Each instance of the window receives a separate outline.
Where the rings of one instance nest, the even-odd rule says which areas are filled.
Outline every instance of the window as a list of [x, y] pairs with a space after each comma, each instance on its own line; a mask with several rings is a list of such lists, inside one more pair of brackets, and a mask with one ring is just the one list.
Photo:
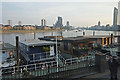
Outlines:
[[106, 38], [104, 38], [104, 44], [106, 44]]
[[108, 37], [107, 42], [109, 45], [109, 39]]

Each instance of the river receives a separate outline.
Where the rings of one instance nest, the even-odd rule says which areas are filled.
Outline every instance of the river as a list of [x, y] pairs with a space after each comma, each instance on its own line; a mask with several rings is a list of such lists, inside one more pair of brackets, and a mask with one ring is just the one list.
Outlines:
[[[0, 34], [1, 38], [0, 36], [0, 41], [7, 43], [9, 43], [15, 46], [16, 44], [15, 45], [16, 42], [15, 37], [18, 36], [19, 36], [19, 40], [22, 41], [28, 39], [33, 39], [34, 37], [34, 33], [12, 33], [8, 34]], [[93, 35], [93, 31], [91, 30], [86, 30], [78, 31], [75, 30], [71, 31], [62, 31], [62, 36], [65, 37], [71, 37], [82, 36], [83, 35], [83, 31], [84, 31], [86, 36], [88, 36]], [[37, 32], [35, 35], [36, 39], [40, 38], [41, 37], [54, 35], [52, 36], [60, 36], [61, 34], [61, 32]], [[114, 35], [118, 33], [117, 32], [109, 31], [95, 31], [95, 35], [109, 35], [113, 33]]]

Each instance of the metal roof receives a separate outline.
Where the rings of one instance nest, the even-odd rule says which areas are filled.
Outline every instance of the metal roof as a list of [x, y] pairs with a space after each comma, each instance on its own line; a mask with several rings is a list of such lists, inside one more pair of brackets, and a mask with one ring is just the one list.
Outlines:
[[0, 50], [5, 50], [12, 49], [16, 49], [16, 47], [8, 43], [4, 43], [0, 44]]
[[[72, 37], [58, 38], [57, 41], [63, 42], [61, 41], [76, 41], [85, 42], [86, 41], [99, 39], [103, 38], [110, 37], [110, 35], [97, 35], [95, 36], [82, 36]], [[43, 38], [38, 38], [41, 40], [54, 41], [56, 41], [56, 39], [56, 38], [51, 37], [47, 38], [45, 37]]]
[[40, 40], [36, 40], [32, 39], [33, 40], [26, 40], [21, 42], [19, 42], [28, 46], [37, 46], [48, 45], [52, 45], [57, 43], [49, 41]]

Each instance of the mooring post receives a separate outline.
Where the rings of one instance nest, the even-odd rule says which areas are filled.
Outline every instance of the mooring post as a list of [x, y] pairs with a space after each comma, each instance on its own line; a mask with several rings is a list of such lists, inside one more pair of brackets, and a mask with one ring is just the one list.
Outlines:
[[111, 34], [111, 45], [113, 42], [113, 34]]
[[83, 32], [83, 36], [85, 36], [85, 32]]
[[93, 31], [93, 36], [95, 36], [95, 31]]
[[34, 32], [34, 39], [36, 39], [36, 32]]
[[[16, 48], [17, 60], [17, 67], [18, 65], [19, 66], [19, 38], [20, 37], [16, 36]], [[19, 67], [18, 68], [18, 72], [19, 71]]]

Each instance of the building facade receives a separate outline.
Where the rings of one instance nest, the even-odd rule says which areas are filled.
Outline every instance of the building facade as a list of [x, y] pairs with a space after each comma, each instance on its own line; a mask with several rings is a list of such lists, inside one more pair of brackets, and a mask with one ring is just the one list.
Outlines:
[[113, 17], [113, 26], [117, 26], [117, 21], [118, 17], [117, 19], [118, 15], [118, 10], [115, 6], [114, 8], [114, 12]]
[[63, 26], [62, 21], [62, 17], [58, 17], [58, 21], [56, 22], [55, 27], [59, 27], [62, 28]]
[[120, 25], [120, 0], [118, 3], [118, 25]]
[[12, 20], [8, 20], [8, 25], [12, 26]]
[[18, 25], [22, 26], [22, 22], [20, 21], [19, 20]]
[[46, 21], [47, 20], [43, 19], [41, 21], [41, 27], [46, 27]]
[[8, 25], [2, 25], [2, 30], [8, 30], [12, 29], [12, 26]]

